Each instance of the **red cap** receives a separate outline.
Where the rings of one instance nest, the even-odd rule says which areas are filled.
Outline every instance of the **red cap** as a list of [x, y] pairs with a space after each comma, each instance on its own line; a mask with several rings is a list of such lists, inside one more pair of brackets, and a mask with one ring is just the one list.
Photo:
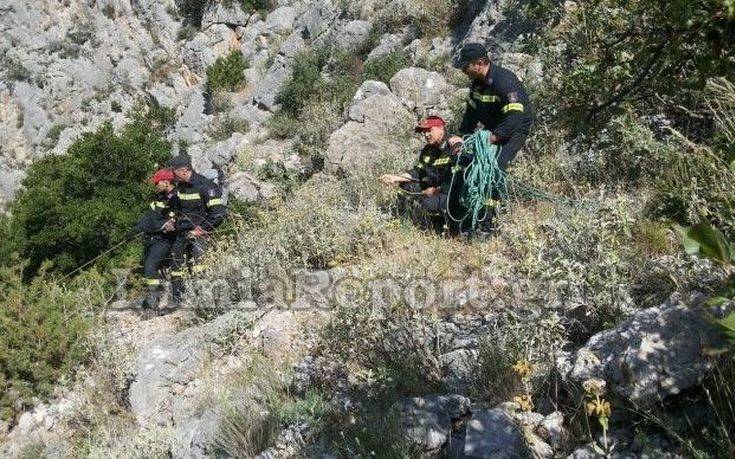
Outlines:
[[443, 127], [447, 124], [442, 117], [438, 116], [429, 116], [421, 121], [415, 128], [415, 132], [424, 132], [429, 130], [433, 127]]
[[174, 180], [174, 175], [172, 169], [158, 169], [150, 179], [150, 183], [154, 184], [154, 185], [163, 180], [172, 181]]

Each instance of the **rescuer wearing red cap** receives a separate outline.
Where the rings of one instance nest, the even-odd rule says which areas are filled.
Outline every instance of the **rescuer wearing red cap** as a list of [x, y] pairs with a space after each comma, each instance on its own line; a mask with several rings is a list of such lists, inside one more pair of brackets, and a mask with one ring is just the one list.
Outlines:
[[149, 209], [141, 218], [134, 228], [135, 234], [144, 233], [144, 244], [143, 271], [148, 289], [148, 293], [143, 303], [143, 307], [147, 309], [157, 309], [163, 289], [161, 281], [160, 270], [163, 263], [170, 254], [173, 245], [176, 239], [175, 218], [180, 206], [175, 186], [174, 173], [169, 169], [160, 169], [150, 178], [150, 183], [154, 185], [156, 190], [155, 198], [150, 204]]
[[[454, 162], [453, 155], [461, 148], [461, 144], [449, 145], [445, 120], [438, 116], [428, 116], [416, 126], [415, 131], [423, 134], [427, 144], [420, 151], [417, 165], [411, 170], [402, 174], [385, 174], [380, 177], [380, 181], [386, 185], [401, 186], [405, 191], [421, 193], [421, 207], [428, 215], [433, 217], [442, 216], [447, 204], [447, 194], [449, 190]], [[440, 222], [443, 224], [443, 217]]]

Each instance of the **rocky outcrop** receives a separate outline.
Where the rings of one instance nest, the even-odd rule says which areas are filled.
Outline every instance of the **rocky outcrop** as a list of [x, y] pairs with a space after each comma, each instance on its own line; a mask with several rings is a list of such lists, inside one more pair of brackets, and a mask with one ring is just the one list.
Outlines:
[[707, 349], [720, 347], [724, 344], [720, 333], [707, 317], [705, 311], [695, 304], [691, 306], [683, 301], [673, 299], [663, 305], [636, 312], [614, 329], [596, 334], [578, 351], [570, 376], [580, 383], [591, 378], [598, 378], [606, 381], [616, 395], [644, 409], [699, 383], [712, 365], [711, 360], [704, 355]]
[[420, 68], [413, 67], [401, 70], [392, 77], [390, 81], [390, 87], [392, 92], [411, 110], [415, 110], [421, 113], [446, 107], [447, 103], [446, 99], [452, 88], [447, 83], [444, 77], [437, 73], [428, 71]]
[[487, 459], [492, 458], [522, 458], [528, 455], [523, 435], [510, 414], [499, 408], [487, 410], [481, 410], [474, 412], [467, 425], [464, 449], [465, 456], [469, 458]]
[[417, 450], [425, 454], [438, 453], [446, 444], [451, 434], [452, 422], [460, 420], [469, 414], [470, 402], [468, 398], [458, 395], [430, 395], [432, 396], [410, 398], [402, 400], [395, 405], [393, 409], [398, 413], [399, 420], [405, 435], [410, 444]]
[[331, 135], [328, 142], [327, 152], [328, 170], [335, 171], [365, 167], [374, 162], [383, 151], [411, 149], [415, 144], [409, 139], [416, 119], [391, 92], [386, 92], [387, 87], [379, 82], [365, 82], [349, 110], [349, 121]]
[[187, 405], [186, 389], [193, 382], [218, 346], [228, 341], [228, 337], [252, 323], [254, 317], [242, 311], [232, 311], [219, 317], [214, 321], [201, 326], [187, 329], [173, 335], [165, 336], [150, 343], [139, 353], [135, 367], [133, 381], [129, 390], [129, 401], [132, 412], [141, 426], [174, 424], [178, 425], [190, 416], [191, 406]]

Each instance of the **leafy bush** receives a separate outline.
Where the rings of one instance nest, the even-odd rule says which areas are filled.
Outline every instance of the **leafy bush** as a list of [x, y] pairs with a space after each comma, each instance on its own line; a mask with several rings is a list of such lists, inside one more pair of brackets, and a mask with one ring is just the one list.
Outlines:
[[391, 2], [379, 12], [379, 16], [376, 22], [388, 30], [397, 30], [404, 26], [412, 26], [418, 33], [419, 37], [431, 38], [439, 36], [449, 35], [449, 30], [457, 24], [464, 14], [470, 2], [466, 0], [410, 0], [403, 2]]
[[138, 106], [132, 114], [133, 120], [116, 135], [110, 123], [103, 124], [96, 132], [85, 134], [71, 146], [65, 156], [48, 156], [33, 163], [23, 181], [23, 189], [10, 207], [13, 216], [10, 226], [12, 249], [28, 260], [27, 273], [34, 274], [45, 259], [53, 262], [52, 270], [68, 272], [98, 255], [125, 236], [145, 208], [151, 189], [146, 180], [157, 165], [165, 163], [170, 154], [170, 144], [162, 137], [172, 120], [171, 111], [163, 108]]
[[250, 126], [247, 120], [234, 117], [228, 114], [217, 117], [214, 123], [208, 128], [208, 133], [211, 138], [216, 141], [228, 140], [234, 133], [246, 133], [250, 130]]
[[11, 267], [0, 267], [0, 302], [3, 306], [0, 310], [0, 387], [4, 387], [0, 394], [0, 418], [6, 419], [33, 404], [34, 397], [47, 397], [55, 385], [79, 362], [85, 357], [87, 349], [85, 340], [92, 323], [91, 311], [100, 306], [105, 295], [104, 283], [95, 272], [86, 273], [70, 285], [64, 285], [56, 282], [43, 270], [27, 285], [22, 280], [23, 263], [17, 263]]
[[[545, 60], [548, 101], [554, 104], [559, 113], [576, 127], [583, 128], [591, 121], [604, 125], [606, 120], [620, 111], [628, 103], [642, 104], [659, 113], [662, 107], [691, 106], [707, 79], [714, 76], [728, 76], [732, 70], [731, 50], [735, 44], [735, 19], [721, 2], [708, 0], [659, 2], [654, 0], [578, 2], [559, 7], [556, 1], [535, 2], [530, 8], [532, 20], [551, 23], [539, 40], [548, 56]], [[563, 47], [553, 46], [557, 43], [565, 43]]]
[[243, 71], [249, 66], [247, 61], [239, 50], [235, 50], [225, 57], [220, 57], [206, 70], [207, 80], [207, 86], [210, 91], [223, 90], [234, 91], [246, 83], [246, 78]]
[[324, 47], [316, 47], [308, 51], [304, 51], [294, 59], [294, 65], [291, 78], [283, 87], [277, 96], [276, 100], [281, 106], [282, 111], [291, 115], [296, 116], [309, 100], [314, 96], [317, 85], [322, 81], [322, 69], [328, 61], [330, 53], [329, 49]]
[[190, 25], [198, 29], [201, 25], [202, 18], [207, 1], [205, 0], [183, 0], [175, 2], [183, 19], [186, 25]]
[[388, 83], [390, 79], [401, 69], [410, 65], [410, 59], [406, 52], [401, 50], [394, 51], [383, 56], [367, 61], [364, 68], [364, 78], [367, 80], [376, 80]]

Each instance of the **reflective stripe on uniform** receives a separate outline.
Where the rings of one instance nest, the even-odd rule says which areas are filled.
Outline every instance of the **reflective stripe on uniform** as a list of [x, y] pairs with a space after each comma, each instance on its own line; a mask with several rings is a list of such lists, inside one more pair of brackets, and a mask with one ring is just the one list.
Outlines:
[[524, 107], [522, 103], [510, 103], [503, 107], [502, 112], [506, 113], [510, 111], [518, 111], [522, 112], [524, 111]]
[[216, 205], [223, 205], [223, 202], [221, 198], [213, 198], [215, 199], [210, 199], [207, 205], [210, 207]]
[[192, 194], [184, 193], [179, 193], [178, 197], [182, 200], [190, 201], [193, 200], [198, 200], [201, 198], [199, 193], [190, 193]]
[[487, 103], [497, 102], [499, 100], [498, 96], [492, 95], [488, 95], [482, 94], [476, 91], [472, 91], [472, 98], [476, 99], [482, 102]]
[[464, 168], [461, 166], [453, 166], [451, 170], [452, 173], [456, 173], [462, 170]]
[[448, 164], [450, 162], [450, 158], [448, 157], [444, 157], [446, 158], [439, 158], [434, 161], [433, 165], [436, 166]]
[[182, 277], [187, 273], [184, 271], [175, 271], [171, 270], [170, 273], [171, 277]]
[[149, 206], [153, 210], [167, 208], [167, 206], [165, 202], [159, 201], [152, 201]]
[[146, 284], [150, 286], [154, 286], [161, 285], [161, 281], [158, 279], [146, 279]]
[[431, 159], [431, 157], [427, 155], [428, 156], [423, 156], [422, 160], [424, 163], [428, 163]]
[[425, 167], [423, 163], [420, 163], [416, 165], [416, 168], [419, 169], [424, 169], [424, 167]]

